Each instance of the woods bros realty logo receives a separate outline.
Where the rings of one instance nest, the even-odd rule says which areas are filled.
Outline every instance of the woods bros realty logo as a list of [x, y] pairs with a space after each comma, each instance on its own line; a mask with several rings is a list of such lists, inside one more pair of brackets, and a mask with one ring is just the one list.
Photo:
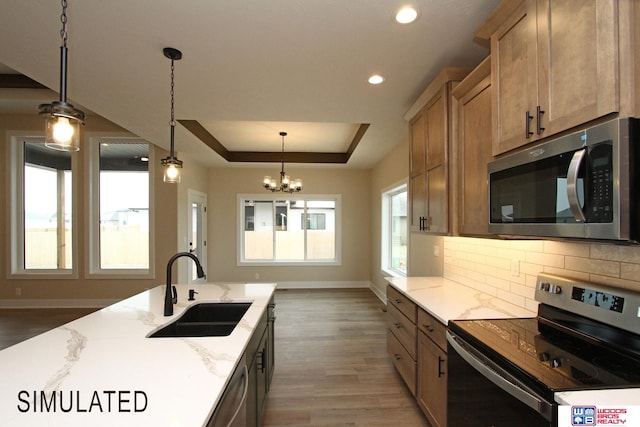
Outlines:
[[571, 406], [571, 426], [589, 426], [610, 425], [637, 426], [629, 416], [629, 412], [627, 408], [615, 407], [597, 407], [593, 405], [587, 405], [583, 406]]

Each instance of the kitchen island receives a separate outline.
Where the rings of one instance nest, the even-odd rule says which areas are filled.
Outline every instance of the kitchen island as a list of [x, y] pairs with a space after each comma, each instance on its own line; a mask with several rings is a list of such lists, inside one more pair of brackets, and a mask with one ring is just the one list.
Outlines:
[[[276, 284], [193, 284], [176, 286], [178, 299], [173, 316], [163, 317], [165, 286], [156, 287], [8, 348], [0, 352], [0, 424], [15, 426], [49, 425], [54, 426], [118, 425], [193, 426], [203, 425], [208, 421], [246, 348], [275, 291]], [[176, 319], [190, 306], [202, 302], [253, 302], [230, 336], [187, 338], [146, 338], [152, 333]], [[190, 288], [197, 292], [196, 301], [187, 301]]]

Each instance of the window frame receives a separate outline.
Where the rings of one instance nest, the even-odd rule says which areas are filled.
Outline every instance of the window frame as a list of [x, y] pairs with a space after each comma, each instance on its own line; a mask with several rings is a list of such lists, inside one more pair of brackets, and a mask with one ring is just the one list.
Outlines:
[[[238, 222], [236, 227], [237, 231], [237, 259], [236, 266], [337, 266], [342, 265], [342, 199], [340, 194], [311, 194], [285, 193], [277, 192], [279, 193], [257, 194], [237, 194], [237, 214]], [[289, 260], [282, 261], [275, 260], [265, 260], [253, 261], [244, 259], [244, 236], [245, 214], [244, 203], [249, 200], [267, 200], [271, 201], [282, 200], [299, 200], [303, 201], [318, 200], [331, 200], [335, 202], [335, 229], [334, 248], [335, 258], [332, 260]], [[274, 236], [276, 231], [274, 221]]]
[[72, 244], [71, 259], [72, 267], [68, 269], [26, 269], [25, 264], [24, 209], [24, 142], [44, 142], [45, 138], [44, 133], [24, 132], [9, 132], [8, 136], [9, 140], [10, 177], [9, 178], [10, 188], [8, 192], [10, 211], [9, 229], [7, 235], [9, 235], [11, 252], [9, 270], [7, 276], [11, 279], [76, 279], [78, 275], [78, 209], [77, 205], [78, 197], [78, 157], [76, 153], [71, 153], [71, 183], [72, 209], [71, 240]]
[[[88, 135], [89, 170], [88, 193], [85, 203], [88, 214], [86, 217], [87, 244], [89, 254], [86, 258], [86, 278], [135, 279], [155, 279], [155, 177], [157, 161], [153, 144], [142, 138], [125, 135], [116, 135], [101, 133], [93, 135]], [[148, 167], [149, 185], [149, 267], [142, 269], [101, 269], [100, 250], [100, 164], [99, 151], [100, 144], [105, 142], [111, 144], [136, 142], [149, 144], [149, 163]]]
[[[381, 195], [381, 250], [380, 257], [382, 273], [389, 276], [398, 277], [407, 277], [408, 265], [407, 266], [407, 271], [400, 270], [392, 266], [392, 248], [393, 240], [392, 235], [393, 231], [391, 222], [392, 218], [392, 206], [391, 201], [392, 197], [405, 191], [408, 198], [408, 182], [404, 180], [382, 190]], [[407, 243], [407, 248], [409, 244], [409, 226], [407, 221], [406, 227]]]

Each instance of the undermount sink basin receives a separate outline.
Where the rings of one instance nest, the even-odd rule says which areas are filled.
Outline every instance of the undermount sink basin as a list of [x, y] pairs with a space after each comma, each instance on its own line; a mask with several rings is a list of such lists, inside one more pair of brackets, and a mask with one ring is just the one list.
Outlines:
[[148, 338], [185, 337], [226, 336], [230, 335], [246, 312], [252, 303], [199, 303], [188, 308], [179, 318], [150, 335]]

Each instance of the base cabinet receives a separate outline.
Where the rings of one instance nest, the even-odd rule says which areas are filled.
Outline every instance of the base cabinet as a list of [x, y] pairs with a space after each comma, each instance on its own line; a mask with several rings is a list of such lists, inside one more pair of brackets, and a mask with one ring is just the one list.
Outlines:
[[447, 423], [447, 379], [446, 326], [421, 308], [392, 286], [387, 286], [387, 349], [394, 366], [411, 392], [415, 397], [430, 424], [435, 427], [445, 427]]
[[432, 426], [443, 427], [447, 425], [446, 418], [447, 420], [447, 354], [421, 331], [418, 338], [418, 364], [417, 393], [416, 398], [421, 408]]

